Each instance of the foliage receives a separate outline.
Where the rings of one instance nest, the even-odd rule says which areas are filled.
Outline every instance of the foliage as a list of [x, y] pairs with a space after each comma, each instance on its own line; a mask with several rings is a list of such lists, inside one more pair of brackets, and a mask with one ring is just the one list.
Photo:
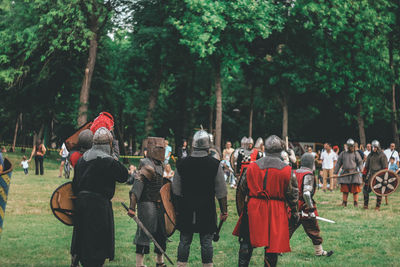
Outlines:
[[[289, 111], [289, 138], [301, 141], [306, 140], [342, 142], [349, 136], [357, 136], [357, 127], [348, 127], [355, 124], [359, 105], [364, 120], [368, 139], [379, 138], [383, 144], [390, 142], [391, 98], [391, 86], [394, 81], [399, 95], [400, 41], [400, 7], [397, 1], [390, 0], [372, 1], [265, 1], [243, 0], [238, 1], [156, 0], [127, 1], [123, 0], [103, 1], [61, 0], [55, 1], [33, 0], [20, 1], [2, 0], [0, 4], [0, 108], [0, 141], [12, 142], [17, 117], [22, 113], [17, 143], [31, 143], [30, 137], [42, 128], [50, 137], [47, 142], [54, 141], [59, 144], [74, 131], [83, 72], [88, 54], [88, 45], [92, 32], [89, 13], [95, 15], [104, 26], [99, 33], [99, 46], [89, 105], [89, 119], [94, 118], [100, 111], [107, 110], [114, 114], [119, 137], [124, 142], [132, 141], [135, 150], [145, 136], [145, 119], [150, 95], [156, 80], [160, 80], [158, 99], [153, 115], [153, 134], [173, 138], [173, 143], [179, 144], [183, 138], [189, 138], [200, 124], [207, 128], [213, 125], [216, 98], [213, 92], [216, 63], [221, 63], [223, 118], [223, 140], [237, 140], [248, 133], [248, 121], [250, 109], [250, 88], [254, 89], [253, 137], [280, 134], [282, 125], [282, 99], [286, 98]], [[389, 40], [393, 45], [393, 70], [389, 66]]]

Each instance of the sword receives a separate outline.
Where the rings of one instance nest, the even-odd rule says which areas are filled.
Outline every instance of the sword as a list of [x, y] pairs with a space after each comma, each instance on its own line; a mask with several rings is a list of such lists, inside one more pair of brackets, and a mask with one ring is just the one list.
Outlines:
[[[151, 239], [154, 244], [165, 257], [173, 266], [174, 264], [171, 260], [167, 255], [165, 252], [157, 242], [153, 236], [151, 234], [145, 227], [143, 224], [136, 215], [132, 217], [137, 224], [139, 228], [141, 228], [146, 235]], [[129, 210], [125, 203], [121, 202], [121, 204], [128, 212]]]
[[[330, 223], [336, 223], [335, 221], [327, 219], [322, 217], [316, 216], [315, 218], [318, 220]], [[305, 217], [310, 218], [310, 216], [302, 211], [302, 217]]]
[[335, 179], [344, 177], [356, 174], [361, 174], [361, 172], [353, 172], [349, 173], [343, 174], [339, 176], [332, 176], [334, 177], [331, 177]]

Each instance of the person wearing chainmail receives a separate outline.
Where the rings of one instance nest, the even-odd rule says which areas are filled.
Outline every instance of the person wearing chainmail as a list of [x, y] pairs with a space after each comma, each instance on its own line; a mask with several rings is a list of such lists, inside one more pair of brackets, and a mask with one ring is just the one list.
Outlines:
[[105, 127], [100, 127], [95, 133], [93, 137], [93, 144], [92, 148], [84, 153], [75, 166], [72, 188], [76, 198], [74, 202], [75, 210], [73, 235], [71, 245], [71, 254], [73, 257], [71, 266], [79, 266], [79, 260], [83, 266], [96, 267], [102, 266], [107, 258], [111, 261], [114, 259], [114, 225], [113, 212], [111, 200], [115, 192], [116, 182], [125, 183], [128, 177], [128, 172], [124, 165], [112, 157], [112, 134]]
[[236, 173], [237, 167], [237, 165], [238, 161], [237, 161], [239, 154], [240, 151], [245, 148], [246, 144], [247, 140], [246, 142], [247, 137], [243, 136], [240, 142], [240, 147], [235, 149], [234, 151], [231, 155], [230, 161], [232, 169], [233, 169], [236, 176], [237, 176], [237, 171]]
[[192, 147], [194, 149], [190, 156], [178, 163], [172, 184], [172, 190], [175, 200], [177, 216], [177, 228], [180, 232], [180, 240], [178, 248], [178, 267], [186, 267], [188, 261], [191, 243], [194, 233], [199, 233], [200, 237], [202, 263], [204, 267], [209, 267], [213, 266], [213, 251], [212, 242], [214, 234], [217, 229], [215, 197], [218, 199], [220, 210], [220, 220], [225, 221], [228, 215], [227, 204], [227, 191], [222, 168], [218, 160], [208, 154], [211, 145], [211, 141], [207, 132], [202, 129], [194, 134]]
[[87, 129], [81, 132], [78, 137], [78, 143], [77, 148], [78, 150], [71, 151], [69, 159], [72, 166], [74, 168], [76, 164], [83, 154], [92, 147], [93, 138], [93, 134], [91, 130]]
[[318, 213], [315, 201], [314, 201], [313, 197], [315, 193], [316, 186], [316, 182], [314, 178], [313, 170], [315, 159], [313, 155], [309, 153], [305, 153], [301, 158], [301, 167], [295, 173], [298, 184], [299, 192], [299, 196], [298, 209], [301, 213], [299, 222], [296, 224], [289, 225], [289, 234], [291, 239], [293, 234], [300, 225], [302, 225], [304, 230], [308, 236], [311, 240], [314, 246], [316, 256], [325, 256], [329, 257], [333, 254], [333, 250], [328, 252], [323, 249], [322, 244], [323, 240], [320, 234], [320, 229], [316, 217]]
[[[364, 184], [363, 190], [364, 200], [364, 209], [368, 209], [369, 198], [369, 194], [371, 191], [370, 181], [373, 175], [377, 172], [383, 169], [387, 169], [388, 166], [387, 159], [384, 153], [381, 149], [379, 141], [373, 140], [371, 144], [372, 146], [372, 152], [368, 155], [363, 172]], [[375, 210], [379, 211], [381, 205], [382, 197], [377, 195], [376, 207]]]
[[[160, 190], [164, 183], [163, 176], [163, 165], [165, 154], [165, 143], [163, 138], [153, 137], [147, 138], [147, 154], [146, 158], [140, 160], [139, 169], [139, 174], [135, 179], [130, 194], [130, 206], [128, 214], [133, 217], [136, 213], [136, 205], [137, 207], [138, 217], [145, 227], [154, 237], [163, 250], [166, 251], [166, 237], [164, 215], [162, 208]], [[150, 240], [143, 230], [138, 227], [134, 240], [136, 247], [136, 267], [144, 267], [144, 255], [150, 253]], [[164, 262], [164, 258], [161, 251], [155, 246], [154, 251], [156, 254], [156, 266], [161, 267], [166, 266]]]
[[254, 143], [253, 139], [250, 137], [245, 139], [245, 147], [239, 151], [237, 159], [236, 170], [237, 176], [239, 177], [248, 166], [250, 163], [254, 162], [262, 156], [256, 151], [258, 150], [253, 148]]
[[[296, 178], [292, 172], [292, 168], [280, 159], [281, 152], [284, 148], [284, 143], [279, 137], [272, 135], [266, 139], [265, 144], [266, 152], [266, 156], [249, 165], [242, 177], [238, 186], [239, 194], [246, 197], [239, 199], [244, 199], [243, 208], [238, 209], [240, 216], [232, 235], [238, 236], [240, 245], [238, 264], [239, 267], [248, 267], [254, 247], [264, 247], [264, 258], [265, 266], [276, 266], [279, 253], [290, 252], [289, 235], [289, 224], [297, 224], [299, 219], [298, 208], [298, 188]], [[289, 218], [286, 205], [292, 210]], [[238, 206], [243, 203], [237, 203]]]
[[342, 206], [346, 207], [349, 193], [353, 193], [354, 205], [356, 208], [358, 205], [358, 194], [361, 190], [362, 178], [358, 172], [361, 172], [363, 167], [363, 162], [359, 153], [354, 148], [355, 143], [353, 139], [348, 139], [346, 143], [348, 150], [341, 152], [339, 156], [334, 170], [334, 174], [337, 175], [341, 167], [343, 171], [341, 175], [357, 172], [357, 173], [345, 176], [338, 178], [338, 182], [341, 186], [341, 191], [343, 194], [343, 199]]
[[261, 158], [265, 155], [264, 154], [262, 150], [263, 145], [264, 147], [264, 142], [262, 138], [260, 136], [256, 141], [255, 146], [254, 144], [254, 148], [257, 150], [258, 156], [257, 154], [257, 159]]

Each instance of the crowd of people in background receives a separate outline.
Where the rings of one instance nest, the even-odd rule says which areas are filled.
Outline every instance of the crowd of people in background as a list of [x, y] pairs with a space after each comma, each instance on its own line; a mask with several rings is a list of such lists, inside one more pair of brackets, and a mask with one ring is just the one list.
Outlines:
[[[334, 173], [334, 169], [340, 153], [348, 150], [347, 144], [343, 144], [343, 150], [340, 150], [338, 145], [333, 146], [326, 142], [321, 150], [317, 150], [312, 146], [307, 146], [303, 147], [304, 153], [311, 153], [315, 159], [315, 166], [313, 171], [318, 182], [318, 187], [325, 192], [331, 192], [339, 188]], [[238, 148], [233, 147], [232, 142], [227, 140], [220, 156], [221, 163], [224, 173], [226, 182], [235, 189], [238, 173], [235, 169], [237, 164], [231, 160], [237, 158]], [[190, 150], [187, 140], [183, 140], [182, 145], [175, 148], [175, 154], [173, 154], [173, 148], [169, 145], [169, 141], [165, 138], [165, 156], [164, 165], [168, 171], [164, 173], [165, 178], [172, 179], [173, 177], [174, 167], [177, 160], [185, 158], [190, 154]], [[29, 173], [29, 164], [34, 158], [35, 166], [35, 175], [44, 175], [44, 167], [43, 163], [47, 149], [41, 140], [38, 140], [33, 148], [30, 157], [23, 156], [20, 165], [26, 175]], [[400, 173], [400, 160], [398, 151], [396, 150], [395, 143], [391, 143], [389, 147], [383, 151], [387, 159], [389, 169], [396, 173]], [[357, 143], [354, 144], [355, 151], [360, 155], [364, 167], [368, 156], [372, 150], [371, 143], [366, 144], [365, 148]], [[61, 177], [64, 169], [64, 164], [71, 156], [64, 142], [59, 150], [60, 160], [59, 177]], [[129, 166], [129, 176], [128, 183], [132, 183], [138, 167], [131, 163]], [[254, 147], [260, 154], [259, 158], [266, 155], [263, 149], [264, 145], [256, 143]], [[296, 163], [291, 164], [296, 168], [299, 168], [301, 153], [296, 154]], [[143, 154], [146, 157], [146, 148]], [[2, 147], [3, 152], [5, 152], [5, 147]]]

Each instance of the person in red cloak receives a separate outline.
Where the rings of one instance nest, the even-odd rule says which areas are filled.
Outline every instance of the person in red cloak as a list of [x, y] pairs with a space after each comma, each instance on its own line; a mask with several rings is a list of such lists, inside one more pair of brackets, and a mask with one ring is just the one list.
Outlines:
[[[238, 267], [248, 267], [251, 259], [253, 248], [260, 247], [265, 247], [264, 259], [265, 266], [276, 266], [278, 253], [290, 252], [289, 237], [289, 224], [295, 224], [299, 221], [298, 208], [298, 190], [296, 177], [292, 173], [291, 167], [283, 162], [280, 157], [280, 153], [284, 148], [284, 142], [278, 137], [273, 135], [265, 140], [266, 156], [249, 165], [242, 177], [238, 186], [239, 194], [245, 197], [244, 209], [240, 212], [240, 217], [234, 230], [233, 235], [238, 236], [240, 244]], [[291, 215], [289, 220], [286, 203], [291, 210]]]

